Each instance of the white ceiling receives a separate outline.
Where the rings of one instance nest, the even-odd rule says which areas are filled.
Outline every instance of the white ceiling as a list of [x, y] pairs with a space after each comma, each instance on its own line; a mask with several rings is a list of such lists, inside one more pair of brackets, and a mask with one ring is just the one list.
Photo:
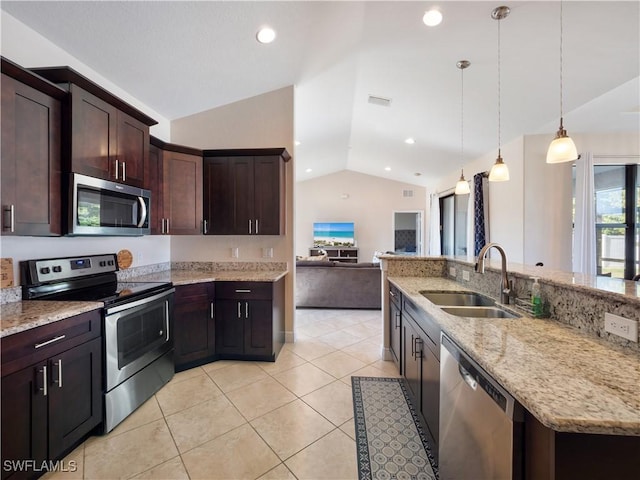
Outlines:
[[[504, 4], [512, 8], [509, 17], [501, 21], [501, 144], [524, 134], [548, 133], [550, 141], [557, 129], [559, 113], [559, 2], [409, 1], [294, 1], [62, 2], [2, 1], [1, 8], [35, 30], [170, 120], [295, 84], [295, 137], [300, 143], [294, 152], [299, 180], [346, 169], [418, 184], [446, 175], [472, 159], [497, 149], [498, 22], [489, 16], [494, 7]], [[640, 1], [564, 1], [564, 97], [565, 125], [570, 133], [640, 131]], [[467, 58], [472, 64], [464, 73], [464, 160], [461, 151], [461, 74], [455, 62]], [[436, 5], [445, 16], [441, 25], [429, 29], [421, 22], [425, 10]], [[277, 31], [276, 41], [268, 46], [256, 43], [255, 32], [266, 23]], [[369, 94], [393, 99], [389, 108], [367, 103]], [[404, 144], [406, 137], [415, 137], [415, 145]]]

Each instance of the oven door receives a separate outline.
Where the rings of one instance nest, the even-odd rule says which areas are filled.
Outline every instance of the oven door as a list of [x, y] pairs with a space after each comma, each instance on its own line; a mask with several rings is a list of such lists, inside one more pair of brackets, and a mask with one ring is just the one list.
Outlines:
[[145, 298], [111, 308], [107, 308], [105, 315], [106, 390], [109, 391], [173, 348], [172, 323], [173, 299], [175, 288], [164, 292]]

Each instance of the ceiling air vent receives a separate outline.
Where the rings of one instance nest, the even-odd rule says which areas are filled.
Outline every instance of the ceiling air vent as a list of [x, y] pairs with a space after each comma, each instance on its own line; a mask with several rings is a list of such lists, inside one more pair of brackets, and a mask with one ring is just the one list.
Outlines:
[[368, 99], [368, 103], [376, 105], [385, 107], [389, 107], [391, 102], [391, 99], [378, 96], [370, 95], [369, 95]]
[[403, 197], [407, 198], [408, 197], [413, 197], [414, 190], [403, 190]]

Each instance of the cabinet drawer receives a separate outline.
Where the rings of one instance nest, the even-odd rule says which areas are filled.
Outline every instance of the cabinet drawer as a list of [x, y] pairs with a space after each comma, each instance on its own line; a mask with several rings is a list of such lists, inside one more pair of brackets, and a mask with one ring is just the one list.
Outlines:
[[200, 283], [177, 286], [175, 288], [175, 302], [180, 303], [190, 301], [195, 301], [209, 298], [209, 296], [213, 294], [214, 282], [206, 282], [204, 283]]
[[100, 337], [101, 333], [102, 317], [101, 310], [95, 310], [12, 335], [2, 338], [0, 343], [1, 349], [2, 376], [12, 373], [95, 338]]
[[273, 293], [273, 282], [216, 282], [216, 298], [219, 299], [246, 300], [271, 300]]
[[398, 309], [401, 309], [402, 300], [402, 296], [400, 290], [395, 286], [391, 284], [389, 284], [389, 295], [390, 301], [394, 304], [395, 304]]

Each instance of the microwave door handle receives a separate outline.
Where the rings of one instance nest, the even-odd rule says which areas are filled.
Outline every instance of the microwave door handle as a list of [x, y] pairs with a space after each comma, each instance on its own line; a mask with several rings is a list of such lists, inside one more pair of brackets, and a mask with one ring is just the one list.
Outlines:
[[143, 227], [147, 217], [147, 208], [144, 199], [141, 197], [137, 197], [139, 202], [140, 202], [141, 210], [140, 220], [136, 227], [140, 228]]

